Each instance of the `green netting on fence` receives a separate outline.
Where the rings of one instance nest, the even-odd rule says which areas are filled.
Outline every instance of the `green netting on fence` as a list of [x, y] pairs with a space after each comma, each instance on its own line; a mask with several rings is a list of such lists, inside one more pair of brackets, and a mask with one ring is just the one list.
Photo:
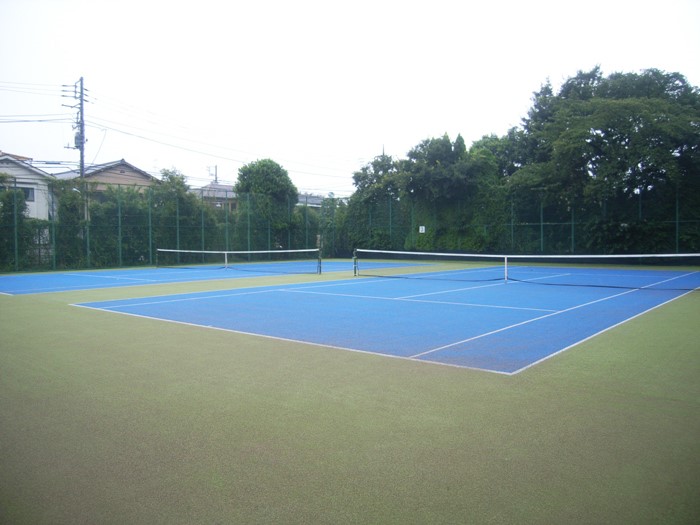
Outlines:
[[256, 250], [316, 248], [319, 244], [319, 209], [310, 205], [302, 195], [301, 202], [274, 202], [268, 195], [237, 195], [232, 192], [219, 192], [214, 197], [198, 190], [167, 194], [156, 188], [141, 188], [117, 186], [84, 187], [76, 188], [61, 185], [51, 190], [52, 210], [47, 221], [28, 218], [22, 199], [11, 190], [0, 192], [5, 197], [0, 206], [0, 271], [46, 270], [154, 265], [156, 248], [203, 250]]
[[480, 201], [455, 199], [449, 202], [431, 203], [394, 198], [368, 202], [351, 199], [347, 212], [345, 228], [353, 246], [379, 249], [487, 253], [546, 254], [664, 253], [697, 252], [700, 248], [700, 210], [694, 203], [697, 199], [684, 196], [655, 202], [643, 200], [643, 196], [634, 195], [625, 199], [584, 205], [573, 203], [551, 203], [536, 193], [529, 195], [518, 195], [487, 205]]
[[58, 184], [51, 189], [49, 220], [29, 219], [22, 193], [9, 188], [0, 192], [0, 271], [18, 271], [154, 265], [156, 248], [229, 251], [321, 248], [324, 257], [350, 256], [355, 248], [433, 251], [528, 254], [667, 253], [700, 252], [700, 214], [694, 194], [670, 194], [654, 201], [642, 193], [590, 204], [551, 202], [538, 193], [503, 196], [491, 199], [458, 198], [437, 204], [389, 195], [371, 200], [352, 197], [346, 200], [329, 197], [312, 201], [302, 194], [298, 202], [273, 200], [270, 196], [218, 191], [214, 196], [204, 190], [166, 191], [158, 186], [147, 188]]

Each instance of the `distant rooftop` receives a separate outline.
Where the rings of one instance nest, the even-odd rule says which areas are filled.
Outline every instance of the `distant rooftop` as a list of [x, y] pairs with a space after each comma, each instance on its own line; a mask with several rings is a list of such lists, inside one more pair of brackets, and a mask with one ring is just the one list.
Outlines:
[[1, 150], [0, 151], [0, 157], [5, 156], [10, 157], [16, 160], [24, 162], [30, 162], [34, 159], [31, 158], [5, 152]]
[[[145, 171], [131, 164], [123, 159], [100, 164], [96, 164], [85, 166], [85, 176], [88, 176], [121, 166], [126, 167], [142, 175], [146, 178], [158, 180], [157, 178]], [[60, 179], [72, 179], [80, 176], [79, 170], [75, 169], [56, 174], [56, 177]]]

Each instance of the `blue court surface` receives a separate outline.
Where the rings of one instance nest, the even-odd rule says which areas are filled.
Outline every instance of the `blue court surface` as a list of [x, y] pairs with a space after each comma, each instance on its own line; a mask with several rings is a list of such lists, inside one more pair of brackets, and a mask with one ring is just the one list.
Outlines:
[[[508, 374], [515, 374], [623, 322], [700, 288], [700, 272], [686, 271], [649, 272], [621, 275], [619, 270], [611, 270], [624, 286], [572, 286], [573, 282], [549, 286], [533, 283], [546, 281], [546, 269], [538, 268], [531, 280], [467, 282], [434, 279], [358, 278], [339, 281], [261, 287], [82, 304], [77, 306], [142, 317], [394, 357]], [[561, 275], [559, 269], [551, 275]]]
[[[0, 275], [0, 294], [15, 295], [45, 293], [159, 284], [268, 276], [276, 274], [305, 273], [313, 274], [316, 268], [308, 262], [285, 262], [283, 263], [257, 263], [245, 264], [224, 268], [220, 266], [203, 266], [184, 268], [152, 268], [130, 269], [96, 270]], [[323, 272], [352, 271], [352, 263], [348, 261], [328, 261], [323, 264]]]

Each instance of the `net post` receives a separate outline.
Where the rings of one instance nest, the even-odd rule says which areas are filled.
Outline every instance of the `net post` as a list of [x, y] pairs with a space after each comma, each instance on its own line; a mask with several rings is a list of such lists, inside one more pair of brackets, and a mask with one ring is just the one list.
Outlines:
[[357, 249], [353, 250], [353, 276], [357, 277], [359, 275], [359, 271], [357, 253]]
[[504, 257], [504, 280], [507, 285], [508, 282], [508, 257], [506, 254]]
[[228, 269], [228, 252], [224, 252], [224, 268], [227, 269]]
[[318, 250], [317, 267], [317, 273], [319, 276], [322, 272], [322, 258], [320, 249]]

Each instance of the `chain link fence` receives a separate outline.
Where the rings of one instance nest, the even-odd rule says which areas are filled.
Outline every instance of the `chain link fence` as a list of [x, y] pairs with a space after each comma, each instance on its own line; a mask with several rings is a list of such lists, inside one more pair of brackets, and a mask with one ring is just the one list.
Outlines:
[[274, 202], [267, 195], [235, 194], [231, 191], [208, 194], [205, 190], [165, 191], [160, 187], [141, 188], [100, 185], [58, 185], [50, 191], [49, 220], [28, 219], [23, 193], [7, 185], [0, 193], [0, 272], [141, 266], [156, 265], [156, 248], [229, 251], [321, 248], [324, 257], [348, 257], [355, 248], [457, 252], [525, 254], [700, 253], [700, 208], [696, 194], [669, 190], [665, 195], [640, 192], [585, 204], [561, 201], [554, 202], [536, 191], [483, 199], [459, 199], [439, 205], [390, 196], [369, 201], [328, 198], [311, 200], [302, 194], [299, 202]]
[[353, 203], [348, 211], [346, 225], [353, 247], [380, 249], [455, 252], [521, 254], [700, 253], [700, 208], [697, 196], [671, 192], [660, 199], [658, 193], [653, 198], [641, 192], [591, 203], [553, 202], [544, 195], [534, 192], [503, 197], [494, 202], [458, 200], [449, 203], [433, 204], [389, 197], [369, 202]]
[[165, 193], [157, 189], [102, 185], [98, 188], [86, 185], [69, 187], [64, 185], [50, 189], [49, 220], [28, 219], [23, 194], [10, 186], [0, 190], [0, 271], [26, 271], [139, 266], [156, 265], [156, 248], [192, 250], [225, 250], [232, 251], [317, 248], [320, 242], [319, 221], [320, 207], [303, 196], [300, 202], [273, 202], [267, 195], [237, 194], [231, 191], [209, 195], [203, 190]]

